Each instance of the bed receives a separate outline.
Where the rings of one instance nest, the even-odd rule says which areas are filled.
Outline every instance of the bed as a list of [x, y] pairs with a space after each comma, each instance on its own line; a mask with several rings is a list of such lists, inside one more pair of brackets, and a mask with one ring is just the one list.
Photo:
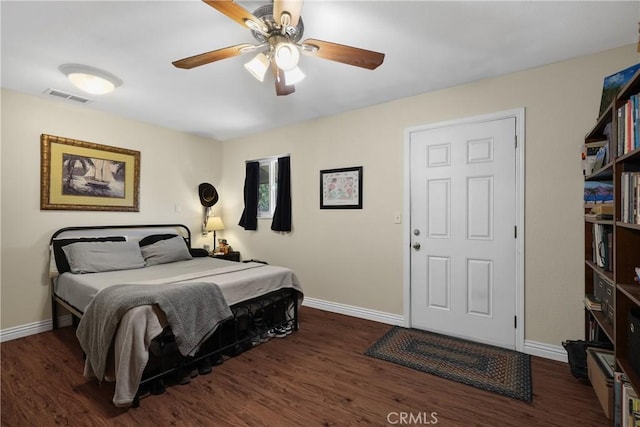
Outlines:
[[274, 336], [283, 337], [298, 329], [298, 309], [303, 297], [302, 288], [294, 272], [288, 268], [269, 265], [261, 261], [235, 262], [209, 257], [203, 250], [191, 248], [191, 233], [183, 224], [68, 227], [55, 231], [50, 240], [50, 275], [52, 283], [52, 313], [54, 330], [58, 327], [58, 308], [63, 307], [72, 314], [77, 337], [85, 354], [84, 376], [115, 382], [113, 402], [118, 407], [139, 406], [141, 396], [156, 390], [170, 379], [216, 364]]

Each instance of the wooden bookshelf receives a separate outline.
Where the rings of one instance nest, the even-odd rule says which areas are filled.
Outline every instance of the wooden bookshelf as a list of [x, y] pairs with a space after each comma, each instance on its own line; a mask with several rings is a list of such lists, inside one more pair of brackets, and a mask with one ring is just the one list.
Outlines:
[[593, 319], [598, 325], [601, 330], [607, 337], [610, 341], [614, 341], [614, 333], [613, 324], [606, 319], [604, 314], [600, 311], [591, 310], [586, 308], [589, 318]]
[[[614, 293], [611, 303], [613, 315], [608, 318], [603, 311], [590, 310], [585, 304], [585, 334], [588, 338], [589, 329], [595, 323], [603, 333], [597, 336], [606, 336], [614, 346], [614, 352], [618, 370], [625, 373], [636, 392], [640, 392], [640, 372], [635, 371], [630, 361], [640, 359], [640, 354], [631, 353], [630, 342], [629, 311], [635, 307], [640, 307], [640, 283], [634, 280], [636, 268], [640, 267], [640, 218], [634, 214], [634, 196], [629, 194], [629, 176], [635, 176], [636, 172], [640, 173], [640, 145], [637, 141], [640, 136], [630, 137], [629, 117], [633, 121], [633, 115], [629, 116], [627, 104], [630, 99], [640, 92], [640, 71], [620, 90], [612, 103], [597, 121], [595, 125], [585, 136], [585, 143], [600, 142], [606, 141], [609, 151], [609, 161], [604, 166], [585, 177], [585, 181], [596, 181], [609, 180], [613, 181], [613, 220], [596, 219], [587, 215], [595, 203], [585, 203], [585, 283], [584, 287], [585, 295], [598, 293], [599, 284], [606, 283]], [[612, 271], [608, 271], [598, 265], [598, 261], [594, 257], [594, 245], [598, 237], [594, 228], [602, 232], [604, 226], [612, 231], [612, 241], [611, 248], [607, 253]], [[624, 200], [628, 200], [627, 207], [623, 206]], [[623, 181], [627, 178], [626, 187]]]

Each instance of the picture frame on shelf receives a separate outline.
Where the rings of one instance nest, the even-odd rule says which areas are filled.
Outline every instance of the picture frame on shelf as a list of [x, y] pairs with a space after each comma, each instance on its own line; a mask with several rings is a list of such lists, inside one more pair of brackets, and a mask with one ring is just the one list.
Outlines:
[[629, 82], [634, 75], [640, 68], [640, 63], [638, 63], [606, 77], [604, 78], [599, 114], [600, 117], [605, 112], [614, 99], [617, 94], [624, 85]]
[[608, 145], [605, 144], [598, 149], [595, 155], [592, 173], [596, 172], [608, 163]]
[[596, 157], [601, 147], [608, 143], [605, 141], [600, 141], [598, 142], [588, 143], [584, 144], [583, 149], [583, 174], [586, 176], [590, 175], [596, 171], [595, 166]]
[[614, 190], [613, 181], [584, 181], [584, 204], [613, 203]]
[[362, 180], [363, 169], [362, 165], [357, 167], [352, 167], [322, 170], [320, 172], [320, 209], [362, 209], [363, 205], [362, 193], [363, 185], [363, 178]]
[[45, 134], [41, 134], [41, 189], [40, 206], [41, 210], [123, 211], [139, 212], [140, 151], [138, 151]]

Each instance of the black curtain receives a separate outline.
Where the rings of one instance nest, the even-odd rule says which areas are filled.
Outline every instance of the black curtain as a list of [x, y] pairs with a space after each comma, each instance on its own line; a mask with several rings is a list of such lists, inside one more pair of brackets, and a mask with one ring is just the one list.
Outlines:
[[278, 179], [277, 186], [276, 205], [272, 222], [271, 229], [275, 231], [290, 232], [291, 230], [291, 220], [292, 216], [291, 209], [291, 191], [290, 168], [290, 157], [284, 157], [278, 158]]
[[246, 230], [257, 230], [257, 220], [259, 188], [259, 162], [248, 162], [246, 165], [246, 171], [244, 187], [244, 204], [245, 206], [240, 220], [238, 224]]

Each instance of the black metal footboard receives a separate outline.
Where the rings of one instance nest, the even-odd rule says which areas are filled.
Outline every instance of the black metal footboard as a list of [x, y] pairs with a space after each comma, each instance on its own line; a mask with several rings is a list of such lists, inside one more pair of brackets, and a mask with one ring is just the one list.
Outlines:
[[221, 363], [225, 357], [233, 357], [275, 336], [282, 337], [298, 329], [298, 302], [300, 294], [295, 289], [285, 288], [231, 306], [233, 317], [222, 323], [204, 343], [194, 357], [184, 357], [178, 352], [176, 343], [170, 328], [165, 328], [161, 335], [152, 340], [149, 352], [149, 361], [146, 367], [137, 393], [132, 403], [132, 407], [139, 407], [140, 397], [148, 393], [157, 394], [163, 391], [166, 384], [180, 383], [183, 379], [187, 381], [190, 373], [197, 369], [201, 371]]

